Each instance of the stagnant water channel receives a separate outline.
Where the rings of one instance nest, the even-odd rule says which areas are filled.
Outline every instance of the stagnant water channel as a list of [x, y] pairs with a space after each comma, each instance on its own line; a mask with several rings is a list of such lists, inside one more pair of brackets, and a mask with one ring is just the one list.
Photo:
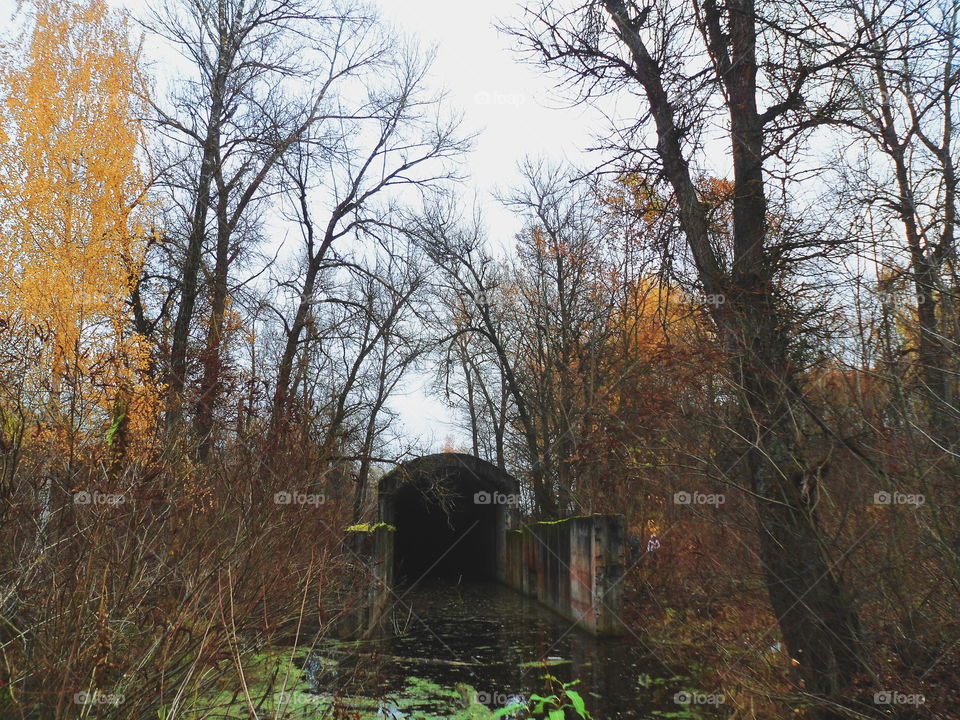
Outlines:
[[570, 622], [509, 588], [490, 582], [463, 584], [435, 580], [430, 583], [396, 591], [400, 599], [390, 614], [391, 633], [362, 643], [324, 643], [304, 659], [305, 678], [320, 697], [338, 699], [337, 706], [357, 713], [354, 717], [428, 720], [453, 717], [472, 701], [494, 709], [544, 689], [543, 675], [548, 672], [563, 681], [580, 679], [577, 689], [587, 701], [587, 708], [597, 720], [625, 718], [715, 718], [714, 708], [683, 705], [676, 701], [677, 693], [696, 690], [696, 683], [676, 668], [668, 667], [635, 635], [612, 639], [599, 639], [571, 626]]

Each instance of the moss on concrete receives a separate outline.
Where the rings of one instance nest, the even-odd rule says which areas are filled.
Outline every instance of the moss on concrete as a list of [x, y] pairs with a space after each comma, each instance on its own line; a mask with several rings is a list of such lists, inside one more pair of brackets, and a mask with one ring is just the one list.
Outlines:
[[369, 533], [374, 532], [380, 528], [384, 528], [389, 531], [395, 532], [397, 528], [387, 523], [382, 522], [378, 523], [365, 523], [353, 525], [345, 529], [349, 532], [364, 532]]
[[570, 521], [580, 519], [587, 519], [598, 516], [592, 515], [577, 515], [551, 521], [540, 521], [532, 523], [526, 523], [523, 527], [510, 530], [509, 532], [520, 534], [529, 528], [552, 526], [557, 526]]

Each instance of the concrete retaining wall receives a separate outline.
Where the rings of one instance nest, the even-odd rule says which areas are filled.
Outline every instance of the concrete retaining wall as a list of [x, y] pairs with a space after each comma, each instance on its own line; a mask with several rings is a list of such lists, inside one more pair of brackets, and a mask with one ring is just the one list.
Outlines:
[[624, 570], [624, 522], [622, 516], [596, 515], [570, 518], [560, 521], [530, 524], [506, 533], [505, 559], [503, 581], [515, 589], [534, 598], [593, 633], [600, 635], [621, 634], [624, 630], [620, 616], [622, 605], [622, 577]]
[[[528, 524], [513, 530], [503, 530], [509, 516], [506, 512], [498, 523], [497, 542], [497, 578], [509, 586], [533, 598], [596, 635], [617, 635], [625, 632], [621, 619], [624, 564], [624, 522], [622, 516], [599, 515], [575, 517], [559, 521]], [[375, 634], [383, 613], [390, 603], [394, 568], [394, 527], [385, 523], [349, 527], [345, 540], [357, 575], [355, 582], [360, 594], [353, 609], [340, 625], [341, 637], [364, 637]]]
[[355, 575], [354, 581], [359, 591], [359, 596], [350, 613], [345, 617], [338, 630], [338, 635], [344, 638], [364, 638], [375, 634], [382, 616], [390, 601], [393, 587], [394, 551], [394, 527], [384, 522], [372, 525], [358, 525], [347, 529], [345, 543]]

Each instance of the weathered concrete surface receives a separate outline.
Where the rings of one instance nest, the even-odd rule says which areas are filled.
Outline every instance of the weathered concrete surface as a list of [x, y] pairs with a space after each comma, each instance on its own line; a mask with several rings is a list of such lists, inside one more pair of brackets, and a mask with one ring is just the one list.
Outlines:
[[505, 579], [506, 584], [534, 598], [593, 633], [600, 635], [614, 635], [624, 633], [624, 628], [620, 618], [622, 606], [622, 578], [624, 570], [624, 522], [622, 516], [593, 515], [552, 522], [530, 524], [507, 532]]
[[417, 583], [428, 575], [497, 580], [533, 598], [599, 636], [621, 634], [622, 580], [624, 569], [624, 522], [622, 516], [596, 515], [519, 526], [518, 481], [491, 463], [466, 454], [443, 453], [417, 458], [402, 464], [380, 479], [378, 498], [380, 523], [367, 533], [355, 532], [349, 541], [357, 556], [367, 558], [371, 570], [364, 584], [368, 588], [367, 607], [359, 610], [354, 624], [363, 632], [370, 632], [379, 621], [394, 582]]
[[517, 514], [517, 481], [493, 464], [473, 456], [459, 453], [440, 453], [414, 459], [400, 465], [381, 479], [378, 492], [380, 520], [396, 527], [395, 550], [395, 576], [398, 581], [415, 582], [427, 575], [447, 576], [451, 578], [496, 579], [503, 581], [506, 562], [505, 535]]
[[349, 554], [359, 593], [356, 602], [341, 624], [338, 634], [345, 639], [362, 638], [375, 634], [384, 612], [389, 604], [394, 583], [394, 542], [395, 528], [385, 523], [348, 527], [344, 543]]

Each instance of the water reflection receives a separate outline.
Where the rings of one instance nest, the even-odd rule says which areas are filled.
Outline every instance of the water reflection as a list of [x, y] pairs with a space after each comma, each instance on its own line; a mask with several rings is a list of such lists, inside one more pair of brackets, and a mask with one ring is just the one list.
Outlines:
[[[325, 645], [313, 661], [318, 691], [342, 695], [381, 698], [381, 712], [400, 712], [392, 699], [411, 693], [411, 678], [435, 690], [437, 685], [448, 689], [451, 700], [458, 693], [464, 703], [476, 700], [492, 708], [503, 707], [515, 699], [543, 689], [542, 675], [548, 672], [564, 682], [579, 678], [578, 688], [595, 718], [710, 717], [712, 708], [678, 706], [675, 695], [695, 687], [680, 669], [668, 667], [635, 636], [599, 640], [521, 594], [494, 583], [455, 584], [438, 582], [396, 591], [401, 600], [392, 609], [388, 619], [396, 634], [355, 645]], [[403, 717], [419, 717], [407, 704]], [[464, 697], [473, 689], [474, 698]]]

